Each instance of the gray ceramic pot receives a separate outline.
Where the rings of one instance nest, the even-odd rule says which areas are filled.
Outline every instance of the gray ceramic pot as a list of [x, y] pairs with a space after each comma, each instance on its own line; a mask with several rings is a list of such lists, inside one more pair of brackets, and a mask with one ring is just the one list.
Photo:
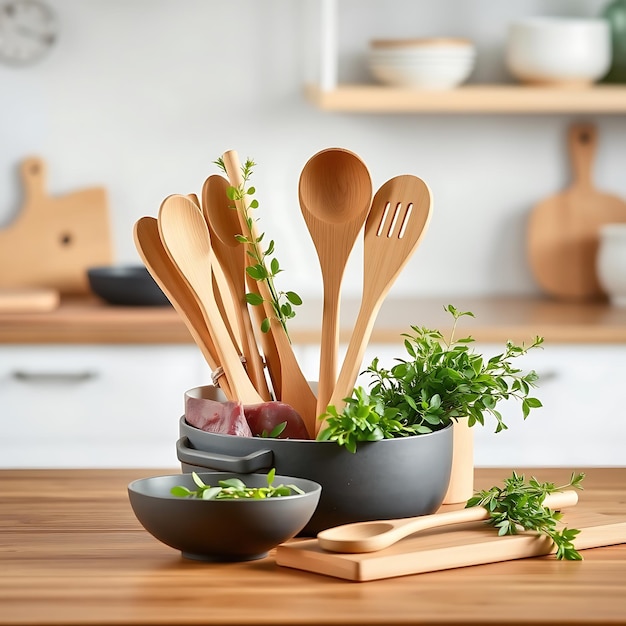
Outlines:
[[323, 529], [350, 522], [416, 516], [435, 512], [442, 503], [449, 483], [452, 458], [452, 426], [429, 434], [359, 444], [357, 452], [353, 454], [333, 442], [321, 442], [309, 440], [274, 439], [215, 434], [206, 432], [187, 424], [183, 415], [180, 421], [180, 438], [177, 444], [177, 454], [184, 472], [213, 470], [234, 472], [242, 474], [267, 471], [272, 468], [279, 474], [309, 479], [322, 485], [322, 493], [316, 512], [300, 535], [313, 536]]

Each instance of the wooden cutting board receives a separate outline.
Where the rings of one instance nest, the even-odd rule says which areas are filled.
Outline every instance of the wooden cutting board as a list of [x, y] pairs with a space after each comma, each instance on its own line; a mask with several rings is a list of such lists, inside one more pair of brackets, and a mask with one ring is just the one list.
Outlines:
[[598, 247], [600, 226], [606, 223], [626, 222], [626, 202], [615, 196], [603, 193], [595, 188], [592, 181], [592, 164], [597, 145], [597, 130], [592, 124], [574, 124], [569, 129], [569, 150], [573, 173], [573, 181], [569, 188], [537, 205], [531, 212], [528, 230], [528, 255], [530, 266], [536, 280], [546, 293], [563, 299], [593, 299], [603, 295], [596, 273], [596, 256]]
[[37, 288], [0, 288], [0, 313], [48, 312], [58, 308], [60, 301], [59, 292], [53, 289]]
[[[499, 537], [494, 529], [483, 522], [474, 522], [422, 532], [407, 538], [388, 548], [377, 552], [358, 554], [348, 554], [327, 552], [320, 548], [316, 539], [289, 542], [277, 547], [275, 562], [279, 565], [360, 582], [510, 560], [549, 554], [554, 551], [550, 540], [532, 533]], [[622, 543], [626, 543], [626, 518], [572, 509], [565, 514], [563, 520], [566, 526], [582, 530], [573, 543], [579, 550]]]
[[0, 287], [24, 287], [50, 288], [65, 293], [85, 293], [89, 291], [86, 273], [87, 267], [111, 264], [113, 258], [110, 234], [109, 215], [106, 191], [102, 188], [86, 189], [55, 197], [46, 194], [46, 166], [42, 159], [33, 157], [23, 161], [20, 168], [25, 200], [23, 207], [14, 222], [0, 232]]

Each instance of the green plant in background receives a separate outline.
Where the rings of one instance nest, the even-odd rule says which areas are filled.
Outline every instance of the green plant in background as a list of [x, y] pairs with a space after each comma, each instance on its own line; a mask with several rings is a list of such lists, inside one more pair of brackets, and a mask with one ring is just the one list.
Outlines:
[[[299, 295], [292, 291], [280, 291], [276, 288], [274, 280], [277, 275], [283, 271], [277, 258], [272, 256], [275, 251], [275, 243], [272, 239], [264, 249], [262, 244], [265, 233], [255, 236], [253, 225], [256, 221], [250, 212], [260, 206], [256, 199], [252, 199], [248, 202], [243, 201], [253, 197], [257, 190], [249, 184], [256, 163], [248, 158], [241, 167], [243, 182], [239, 187], [230, 186], [227, 191], [229, 201], [238, 202], [246, 228], [246, 232], [236, 237], [238, 242], [247, 245], [247, 254], [251, 262], [246, 268], [246, 273], [254, 280], [258, 282], [265, 282], [271, 296], [270, 302], [275, 315], [287, 333], [287, 320], [293, 318], [296, 314], [293, 307], [301, 305], [302, 301]], [[246, 293], [246, 301], [253, 306], [262, 306], [264, 301], [262, 296], [256, 293]], [[269, 332], [271, 323], [270, 318], [266, 317], [262, 322], [261, 327], [262, 332]], [[214, 163], [226, 174], [226, 169], [223, 159], [219, 158]], [[231, 207], [237, 210], [237, 204]]]
[[580, 531], [575, 529], [557, 529], [557, 522], [562, 518], [562, 514], [543, 505], [546, 495], [571, 487], [582, 489], [581, 483], [585, 477], [585, 473], [572, 473], [569, 483], [558, 487], [554, 483], [548, 482], [541, 483], [533, 476], [527, 484], [524, 476], [513, 472], [512, 476], [504, 481], [504, 487], [493, 487], [479, 492], [467, 501], [467, 507], [478, 506], [484, 507], [491, 513], [487, 523], [497, 528], [499, 536], [516, 534], [520, 531], [533, 530], [550, 537], [557, 548], [556, 559], [582, 560], [580, 553], [575, 549], [573, 541]]
[[397, 359], [398, 363], [389, 369], [381, 367], [378, 358], [374, 359], [365, 372], [370, 374], [373, 382], [368, 392], [358, 386], [340, 413], [331, 405], [324, 415], [327, 425], [319, 434], [318, 439], [335, 441], [354, 452], [358, 441], [369, 441], [427, 433], [444, 428], [453, 420], [467, 417], [469, 425], [484, 424], [485, 414], [490, 414], [496, 419], [496, 433], [507, 428], [497, 407], [500, 402], [512, 398], [520, 401], [524, 420], [531, 410], [543, 406], [538, 399], [530, 396], [530, 389], [536, 386], [537, 375], [534, 371], [524, 374], [512, 365], [513, 360], [542, 345], [544, 339], [537, 336], [531, 345], [527, 346], [507, 342], [504, 352], [487, 359], [472, 350], [470, 345], [475, 341], [471, 337], [455, 340], [454, 336], [459, 318], [474, 314], [459, 311], [451, 304], [444, 309], [451, 314], [454, 322], [450, 337], [446, 340], [439, 331], [413, 326], [412, 333], [403, 334], [404, 346], [409, 358]]

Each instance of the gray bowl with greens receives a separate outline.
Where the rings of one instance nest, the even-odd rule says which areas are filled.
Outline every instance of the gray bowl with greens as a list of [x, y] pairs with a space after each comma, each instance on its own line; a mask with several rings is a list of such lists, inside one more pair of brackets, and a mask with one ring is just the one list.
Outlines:
[[[191, 474], [164, 475], [135, 480], [128, 485], [129, 500], [136, 517], [145, 529], [162, 543], [181, 551], [183, 556], [191, 559], [215, 561], [247, 561], [265, 557], [271, 549], [293, 537], [303, 529], [315, 511], [320, 498], [321, 485], [307, 479], [269, 474], [239, 474], [227, 472], [201, 472], [195, 477]], [[249, 491], [256, 491], [248, 497], [234, 497], [235, 493], [226, 498], [212, 492], [210, 499], [199, 498], [206, 489], [198, 489], [197, 478], [206, 486], [225, 489], [243, 482]], [[285, 495], [268, 494], [268, 481], [275, 492], [280, 486]], [[173, 488], [181, 493], [190, 492], [186, 497], [171, 493]], [[265, 497], [258, 497], [263, 490]]]

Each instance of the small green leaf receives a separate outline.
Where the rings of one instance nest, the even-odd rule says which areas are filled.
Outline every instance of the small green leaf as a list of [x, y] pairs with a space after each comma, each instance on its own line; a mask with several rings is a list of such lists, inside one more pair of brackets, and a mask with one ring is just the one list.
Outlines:
[[256, 293], [251, 292], [247, 292], [245, 296], [246, 300], [247, 303], [253, 306], [257, 306], [262, 304], [264, 300], [263, 301], [263, 297]]

